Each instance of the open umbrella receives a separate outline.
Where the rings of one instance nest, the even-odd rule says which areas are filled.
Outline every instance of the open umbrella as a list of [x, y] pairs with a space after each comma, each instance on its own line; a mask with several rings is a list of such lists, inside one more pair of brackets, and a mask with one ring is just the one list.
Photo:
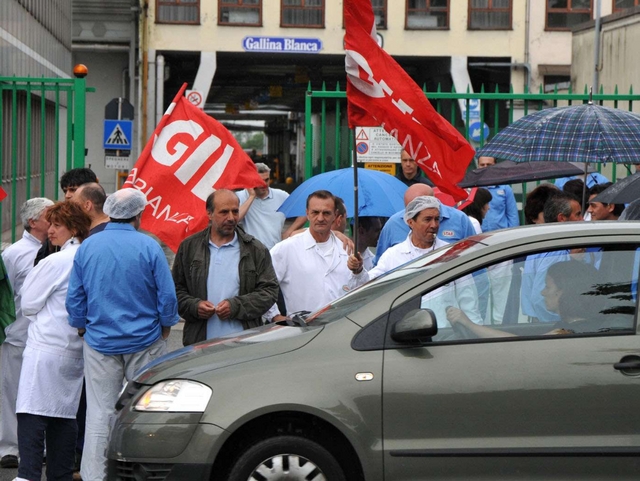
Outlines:
[[593, 201], [608, 204], [620, 204], [629, 203], [640, 198], [640, 173], [635, 173], [615, 183], [603, 191], [593, 199]]
[[[360, 168], [358, 168], [359, 207], [358, 216], [374, 216], [389, 217], [404, 208], [404, 196], [407, 186], [393, 176], [382, 172]], [[307, 197], [312, 193], [318, 190], [328, 190], [334, 195], [341, 197], [344, 201], [348, 216], [353, 218], [354, 210], [354, 170], [350, 168], [344, 168], [317, 175], [305, 181], [293, 191], [286, 201], [282, 204], [278, 211], [284, 213], [286, 217], [295, 217], [305, 215]]]
[[536, 161], [636, 163], [640, 157], [640, 115], [627, 111], [596, 105], [590, 102], [582, 105], [546, 109], [526, 115], [501, 131], [485, 146], [477, 152], [477, 156], [486, 156], [519, 162]]
[[575, 165], [575, 163], [563, 163], [547, 161], [531, 162], [517, 162], [506, 160], [485, 168], [476, 169], [467, 173], [462, 181], [457, 184], [461, 187], [486, 186], [524, 182], [578, 175], [583, 173], [583, 169]]

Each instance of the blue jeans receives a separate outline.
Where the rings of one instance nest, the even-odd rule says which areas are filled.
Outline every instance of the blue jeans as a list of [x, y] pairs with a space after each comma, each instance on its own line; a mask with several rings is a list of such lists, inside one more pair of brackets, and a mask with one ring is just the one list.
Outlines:
[[37, 481], [41, 480], [45, 438], [47, 449], [47, 481], [72, 481], [77, 431], [76, 419], [57, 418], [23, 413], [18, 413], [18, 442], [20, 457], [18, 472], [18, 477], [32, 481]]

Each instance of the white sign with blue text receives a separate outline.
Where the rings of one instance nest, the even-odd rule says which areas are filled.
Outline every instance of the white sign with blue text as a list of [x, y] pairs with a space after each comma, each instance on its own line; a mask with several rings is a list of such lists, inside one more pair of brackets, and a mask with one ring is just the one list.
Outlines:
[[248, 36], [243, 39], [242, 44], [244, 50], [250, 52], [263, 52], [286, 53], [319, 53], [322, 49], [322, 43], [321, 39], [309, 38], [277, 37], [258, 37]]

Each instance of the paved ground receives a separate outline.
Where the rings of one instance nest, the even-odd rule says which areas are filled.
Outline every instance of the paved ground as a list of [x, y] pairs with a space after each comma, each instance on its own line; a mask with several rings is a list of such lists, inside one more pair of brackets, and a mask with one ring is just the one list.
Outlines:
[[[183, 323], [179, 321], [178, 325], [173, 328], [169, 337], [168, 344], [168, 350], [171, 351], [182, 348], [182, 329]], [[12, 481], [17, 475], [17, 469], [0, 469], [0, 481]], [[44, 473], [46, 471], [46, 467], [43, 467], [43, 475], [42, 480], [46, 480], [46, 477]], [[0, 417], [2, 414], [0, 411]], [[1, 370], [1, 364], [0, 367]]]

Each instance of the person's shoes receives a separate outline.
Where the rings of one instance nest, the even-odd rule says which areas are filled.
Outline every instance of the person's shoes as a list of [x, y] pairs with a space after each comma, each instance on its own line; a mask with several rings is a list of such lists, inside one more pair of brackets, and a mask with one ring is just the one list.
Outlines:
[[6, 469], [14, 469], [18, 468], [19, 463], [18, 461], [18, 457], [14, 455], [4, 455], [0, 460], [0, 467]]

